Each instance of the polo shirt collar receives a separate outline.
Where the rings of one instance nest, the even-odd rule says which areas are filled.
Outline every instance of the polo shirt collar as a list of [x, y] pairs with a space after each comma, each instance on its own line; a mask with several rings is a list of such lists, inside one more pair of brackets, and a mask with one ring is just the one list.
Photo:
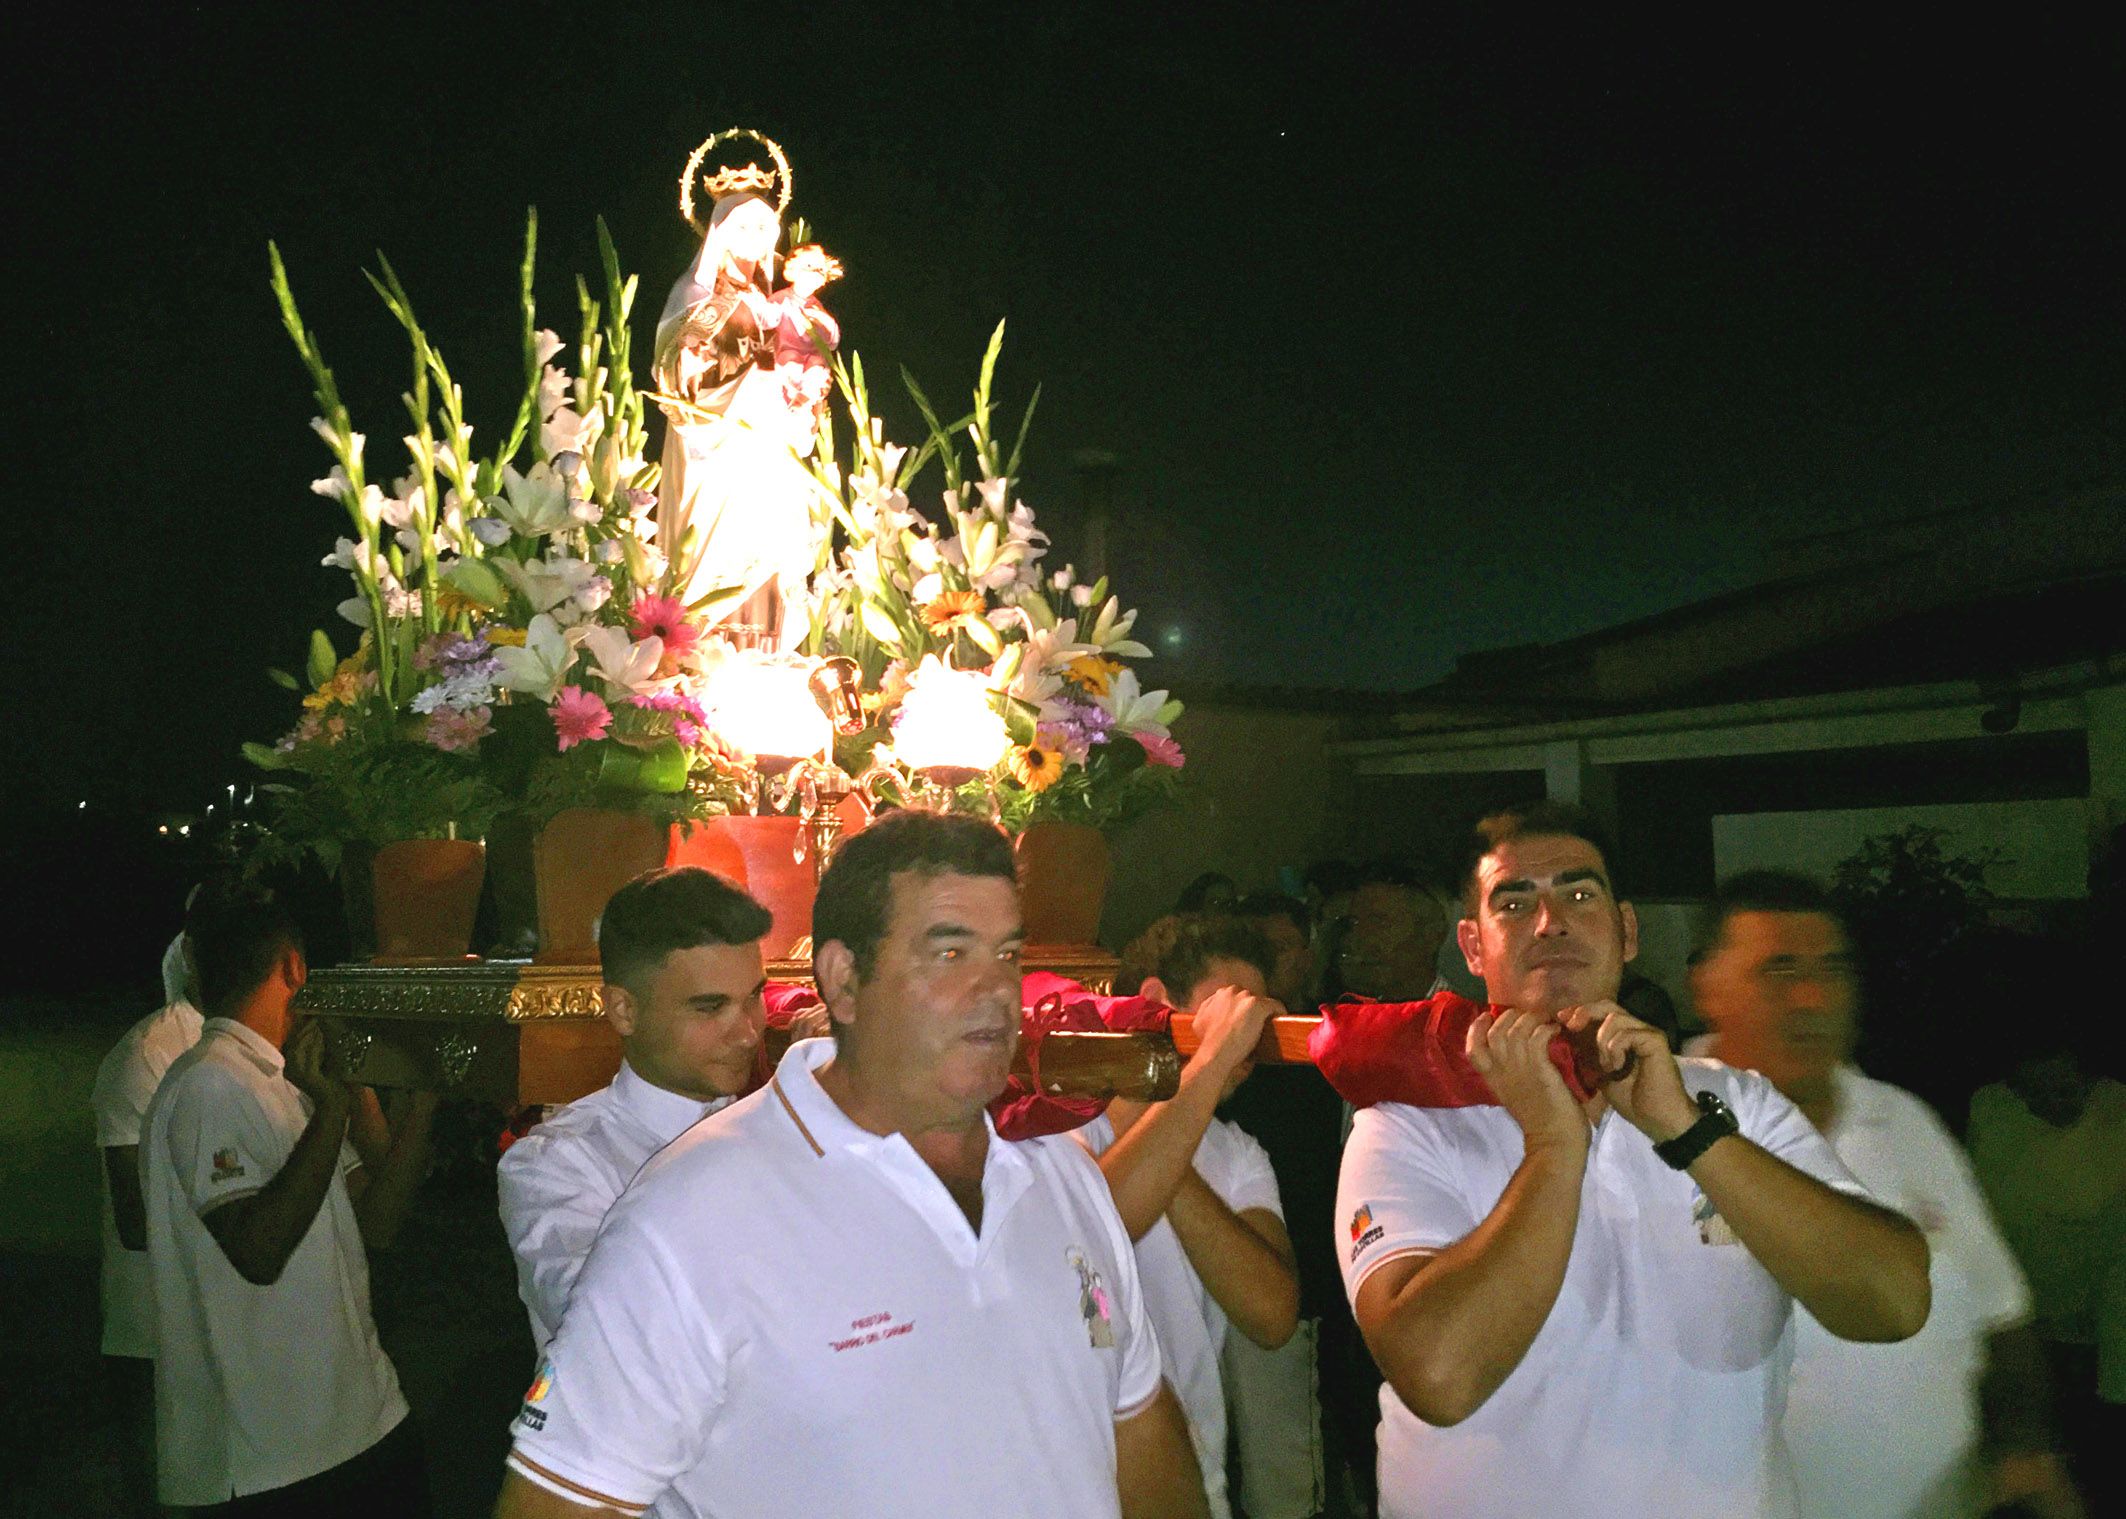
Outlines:
[[1031, 1166], [1018, 1145], [1000, 1140], [986, 1111], [982, 1120], [988, 1133], [983, 1180], [983, 1220], [979, 1241], [975, 1240], [964, 1216], [936, 1175], [901, 1134], [877, 1135], [857, 1125], [821, 1087], [815, 1073], [835, 1056], [835, 1044], [829, 1036], [794, 1042], [784, 1054], [771, 1084], [770, 1099], [782, 1105], [807, 1145], [824, 1161], [843, 1156], [865, 1164], [890, 1182], [956, 1249], [963, 1241], [985, 1251], [1014, 1203], [1033, 1184]]
[[660, 1146], [678, 1137], [702, 1118], [728, 1105], [732, 1099], [727, 1096], [705, 1101], [655, 1085], [635, 1071], [624, 1059], [611, 1085], [613, 1100], [622, 1111], [652, 1134]]
[[282, 1050], [255, 1030], [238, 1020], [222, 1017], [216, 1017], [203, 1021], [202, 1037], [211, 1032], [220, 1031], [235, 1039], [251, 1059], [270, 1075], [283, 1074], [285, 1062]]

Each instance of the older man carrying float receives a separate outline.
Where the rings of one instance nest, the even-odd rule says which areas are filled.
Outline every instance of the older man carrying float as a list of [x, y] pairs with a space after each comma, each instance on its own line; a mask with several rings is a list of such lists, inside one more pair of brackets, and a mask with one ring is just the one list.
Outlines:
[[1012, 849], [999, 831], [969, 818], [894, 813], [843, 844], [821, 881], [814, 916], [816, 977], [834, 1020], [834, 1038], [793, 1044], [769, 1086], [699, 1124], [652, 1160], [611, 1211], [519, 1419], [498, 1515], [518, 1519], [585, 1512], [783, 1515], [1204, 1515], [1204, 1491], [1175, 1396], [1164, 1386], [1129, 1241], [1096, 1163], [1068, 1136], [999, 1144], [985, 1108], [1005, 1087], [1019, 1026], [1021, 932]]

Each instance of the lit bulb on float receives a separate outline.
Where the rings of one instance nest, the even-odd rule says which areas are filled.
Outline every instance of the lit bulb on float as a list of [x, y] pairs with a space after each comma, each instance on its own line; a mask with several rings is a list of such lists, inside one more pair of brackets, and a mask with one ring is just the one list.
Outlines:
[[993, 768], [1009, 750], [1010, 738], [1002, 718], [992, 706], [984, 672], [957, 670], [934, 654], [925, 658], [911, 677], [892, 736], [892, 752], [899, 762], [935, 785], [949, 791], [974, 780]]
[[831, 741], [832, 726], [810, 686], [814, 662], [795, 656], [737, 653], [724, 660], [712, 674], [701, 696], [711, 728], [729, 745], [754, 757], [759, 772], [766, 777], [782, 773], [801, 759], [824, 752]]

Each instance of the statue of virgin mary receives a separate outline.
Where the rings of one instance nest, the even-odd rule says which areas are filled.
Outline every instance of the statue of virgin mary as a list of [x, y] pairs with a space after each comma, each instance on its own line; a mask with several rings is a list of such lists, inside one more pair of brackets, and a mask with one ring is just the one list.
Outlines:
[[813, 508], [820, 489], [803, 461], [813, 448], [817, 421], [810, 407], [793, 407], [775, 370], [776, 331], [781, 315], [773, 290], [775, 250], [781, 235], [781, 205], [767, 197], [774, 183], [769, 171], [749, 165], [712, 174], [703, 183], [714, 199], [698, 256], [673, 287], [659, 316], [653, 374], [668, 424], [662, 457], [659, 534], [678, 570], [680, 593], [690, 604], [718, 591], [737, 593], [723, 601], [720, 621], [740, 642], [788, 650], [806, 633], [804, 613], [789, 614], [817, 563], [819, 537]]

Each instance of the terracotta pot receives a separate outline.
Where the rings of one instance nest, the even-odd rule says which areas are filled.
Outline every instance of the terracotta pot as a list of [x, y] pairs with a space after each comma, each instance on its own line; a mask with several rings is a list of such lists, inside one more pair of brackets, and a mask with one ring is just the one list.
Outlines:
[[1026, 942], [1036, 945], [1090, 945], [1096, 941], [1112, 864], [1107, 838], [1093, 826], [1071, 823], [1039, 822], [1029, 825], [1015, 843]]
[[696, 866], [707, 869], [740, 888], [748, 885], [748, 870], [744, 852], [730, 835], [713, 826], [714, 820], [696, 823], [680, 823], [672, 825], [665, 862], [667, 867]]
[[478, 840], [418, 839], [389, 843], [378, 848], [370, 864], [376, 945], [373, 961], [379, 964], [412, 964], [466, 959], [485, 874], [485, 846]]
[[798, 942], [810, 936], [812, 908], [816, 889], [814, 852], [808, 830], [799, 818], [782, 816], [731, 816], [710, 820], [704, 827], [734, 844], [743, 856], [747, 890], [773, 914], [773, 923], [762, 950], [770, 960], [785, 957]]
[[615, 891], [637, 875], [665, 864], [669, 828], [636, 812], [580, 807], [559, 813], [539, 834], [533, 844], [533, 868], [539, 931], [538, 963], [592, 966], [598, 961], [593, 925]]
[[376, 953], [377, 943], [371, 863], [375, 853], [374, 847], [365, 843], [350, 842], [343, 845], [337, 873], [340, 887], [345, 926], [348, 934], [347, 957], [349, 961], [368, 960]]

